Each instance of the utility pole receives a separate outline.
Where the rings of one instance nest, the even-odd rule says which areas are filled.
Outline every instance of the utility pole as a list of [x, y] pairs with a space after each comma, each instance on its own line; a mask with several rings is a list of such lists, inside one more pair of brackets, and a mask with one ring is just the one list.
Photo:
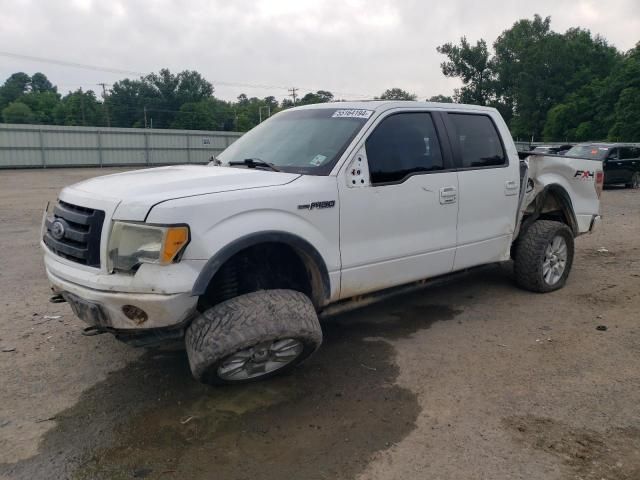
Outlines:
[[103, 105], [105, 112], [107, 127], [110, 127], [110, 120], [107, 102], [107, 97], [106, 88], [107, 84], [105, 83], [98, 83], [98, 85], [102, 86], [103, 92]]
[[147, 111], [146, 104], [143, 108], [144, 114], [144, 127], [145, 129], [148, 128], [147, 125]]
[[291, 92], [289, 96], [291, 96], [293, 99], [293, 104], [295, 107], [296, 103], [296, 99], [297, 95], [296, 93], [298, 89], [298, 88], [293, 87], [287, 90], [290, 92]]

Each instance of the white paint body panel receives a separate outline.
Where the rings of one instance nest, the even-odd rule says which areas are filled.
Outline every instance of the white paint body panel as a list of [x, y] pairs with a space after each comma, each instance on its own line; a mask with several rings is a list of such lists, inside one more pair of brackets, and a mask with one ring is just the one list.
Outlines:
[[580, 171], [602, 172], [602, 162], [597, 160], [590, 160], [559, 156], [545, 156], [533, 155], [526, 158], [529, 165], [529, 177], [534, 181], [534, 194], [551, 185], [558, 185], [564, 188], [570, 196], [574, 212], [578, 221], [579, 233], [587, 233], [594, 215], [598, 215], [600, 211], [600, 202], [595, 192], [595, 179], [591, 177], [581, 178], [575, 174]]
[[506, 125], [499, 114], [494, 111], [486, 112], [493, 120], [503, 141], [508, 163], [505, 167], [464, 170], [458, 171], [459, 193], [459, 210], [457, 232], [458, 239], [454, 267], [454, 271], [479, 265], [508, 259], [515, 228], [519, 199], [520, 173], [520, 161]]

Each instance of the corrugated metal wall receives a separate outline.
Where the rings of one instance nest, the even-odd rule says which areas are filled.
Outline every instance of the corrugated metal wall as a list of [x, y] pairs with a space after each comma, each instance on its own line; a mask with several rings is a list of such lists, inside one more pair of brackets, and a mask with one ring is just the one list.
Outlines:
[[195, 163], [206, 163], [212, 155], [217, 155], [243, 134], [231, 132], [153, 129], [135, 129], [92, 127], [71, 127], [9, 124], [0, 124], [0, 168], [31, 168], [83, 166], [149, 165]]

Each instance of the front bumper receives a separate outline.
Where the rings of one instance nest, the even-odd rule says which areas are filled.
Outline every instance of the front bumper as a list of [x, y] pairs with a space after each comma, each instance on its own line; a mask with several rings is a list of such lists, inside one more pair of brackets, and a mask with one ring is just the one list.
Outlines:
[[[87, 288], [64, 280], [56, 276], [47, 269], [47, 275], [54, 293], [60, 293], [69, 301], [68, 294], [88, 303], [98, 306], [102, 313], [99, 319], [92, 315], [80, 315], [82, 320], [88, 324], [102, 329], [125, 330], [134, 330], [173, 327], [184, 323], [194, 314], [198, 298], [191, 296], [190, 292], [175, 294], [160, 294], [108, 292]], [[126, 305], [132, 305], [146, 312], [149, 317], [143, 322], [133, 320], [127, 317], [121, 309]]]
[[[134, 276], [110, 275], [102, 274], [100, 270], [74, 265], [70, 262], [59, 258], [43, 245], [45, 269], [51, 288], [55, 294], [62, 294], [70, 302], [75, 313], [88, 324], [106, 330], [142, 330], [175, 327], [185, 323], [195, 312], [198, 298], [191, 295], [191, 289], [203, 262], [197, 261], [185, 261], [169, 266], [148, 265], [149, 269], [145, 272], [140, 271]], [[131, 305], [143, 310], [148, 316], [144, 321], [128, 318], [123, 311], [125, 305]]]

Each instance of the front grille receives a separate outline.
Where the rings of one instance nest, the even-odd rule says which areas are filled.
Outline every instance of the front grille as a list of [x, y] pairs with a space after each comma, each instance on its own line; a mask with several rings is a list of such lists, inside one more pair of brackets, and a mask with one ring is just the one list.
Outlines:
[[104, 211], [73, 205], [60, 200], [55, 207], [52, 216], [48, 216], [45, 221], [46, 230], [43, 239], [48, 248], [56, 254], [67, 259], [87, 266], [100, 267], [100, 245], [102, 228], [105, 216]]

